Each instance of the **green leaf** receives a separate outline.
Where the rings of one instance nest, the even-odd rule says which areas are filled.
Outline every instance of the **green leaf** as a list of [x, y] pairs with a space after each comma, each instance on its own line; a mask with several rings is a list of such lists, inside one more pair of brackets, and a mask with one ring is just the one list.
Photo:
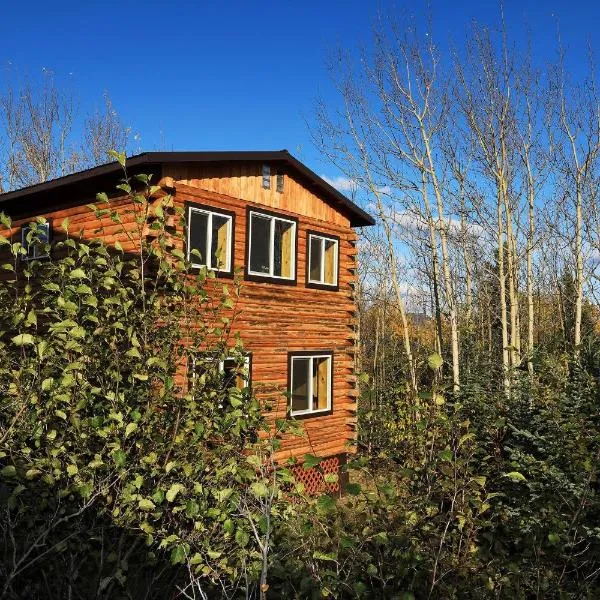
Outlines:
[[314, 551], [313, 554], [313, 558], [324, 561], [336, 562], [337, 560], [337, 554], [333, 553], [325, 553], [318, 551]]
[[454, 457], [453, 451], [449, 450], [444, 450], [439, 452], [438, 451], [438, 456], [444, 461], [452, 461]]
[[262, 482], [254, 482], [250, 487], [251, 491], [256, 497], [263, 498], [269, 496], [269, 490], [267, 486]]
[[324, 476], [324, 481], [329, 484], [334, 484], [338, 482], [339, 481], [339, 477], [337, 473], [329, 473]]
[[43, 380], [41, 386], [42, 391], [46, 392], [47, 391], [51, 389], [54, 383], [54, 378], [50, 377]]
[[155, 509], [156, 507], [154, 503], [149, 499], [144, 498], [140, 500], [139, 501], [138, 505], [141, 510], [146, 511], [151, 511]]
[[34, 337], [30, 334], [20, 334], [13, 337], [12, 340], [13, 343], [18, 346], [33, 345], [35, 344]]
[[177, 483], [173, 484], [172, 484], [166, 494], [166, 498], [168, 502], [173, 502], [178, 494], [182, 491], [184, 490], [184, 486], [182, 484]]
[[83, 279], [87, 277], [85, 272], [80, 268], [76, 268], [69, 273], [69, 277], [72, 279]]
[[507, 477], [516, 482], [519, 481], [525, 482], [527, 480], [526, 479], [521, 473], [514, 471], [513, 472], [505, 473], [504, 476]]
[[441, 368], [444, 362], [442, 357], [437, 353], [430, 354], [427, 360], [429, 367], [433, 370], [437, 370]]
[[127, 425], [125, 431], [125, 436], [126, 438], [134, 432], [138, 428], [137, 423], [132, 422]]
[[179, 545], [172, 549], [170, 557], [171, 564], [175, 565], [176, 564], [184, 563], [186, 559], [186, 554], [185, 550], [183, 546]]
[[7, 478], [11, 478], [16, 476], [16, 470], [15, 466], [11, 465], [7, 465], [0, 471], [0, 475]]
[[112, 456], [116, 466], [118, 467], [122, 467], [125, 465], [126, 461], [126, 455], [124, 451], [120, 449], [118, 449], [113, 452]]
[[359, 495], [362, 491], [362, 488], [360, 484], [356, 483], [348, 483], [346, 486], [346, 492], [351, 495], [355, 496]]
[[248, 533], [242, 529], [237, 529], [235, 536], [235, 540], [240, 546], [244, 547], [248, 544], [250, 539]]
[[304, 456], [303, 469], [307, 470], [316, 466], [321, 463], [323, 459], [314, 455], [306, 454]]
[[73, 476], [77, 474], [78, 472], [78, 468], [77, 466], [73, 464], [69, 464], [67, 467], [67, 472], [69, 476]]
[[126, 156], [125, 152], [119, 152], [113, 149], [112, 149], [107, 152], [107, 154], [112, 158], [113, 158], [118, 161], [119, 164], [123, 167], [125, 167], [126, 157]]
[[331, 496], [327, 495], [322, 495], [317, 501], [317, 506], [321, 511], [325, 512], [329, 512], [335, 508], [336, 502]]

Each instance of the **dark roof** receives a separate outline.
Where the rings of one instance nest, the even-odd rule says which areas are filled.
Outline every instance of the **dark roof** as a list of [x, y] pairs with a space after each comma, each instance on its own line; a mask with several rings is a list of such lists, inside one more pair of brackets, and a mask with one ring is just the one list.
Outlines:
[[[230, 161], [256, 161], [272, 163], [284, 163], [303, 176], [308, 186], [316, 189], [322, 197], [329, 200], [343, 212], [349, 215], [352, 226], [366, 226], [375, 224], [373, 217], [354, 203], [284, 149], [279, 151], [209, 151], [187, 152], [146, 152], [127, 158], [126, 165], [130, 172], [145, 172], [139, 168], [148, 170], [169, 163], [223, 162]], [[0, 207], [8, 209], [9, 214], [16, 212], [32, 213], [47, 205], [60, 203], [56, 200], [60, 194], [69, 192], [90, 193], [107, 190], [103, 186], [121, 172], [120, 164], [114, 162], [71, 174], [66, 176], [6, 193], [0, 195]]]

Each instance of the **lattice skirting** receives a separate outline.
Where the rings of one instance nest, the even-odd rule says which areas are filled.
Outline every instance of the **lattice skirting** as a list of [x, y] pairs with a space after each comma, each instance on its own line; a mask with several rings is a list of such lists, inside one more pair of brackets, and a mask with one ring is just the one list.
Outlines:
[[[318, 466], [308, 469], [304, 469], [302, 465], [295, 466], [292, 470], [296, 481], [303, 483], [305, 487], [305, 492], [309, 495], [316, 495], [324, 493], [330, 493], [339, 494], [343, 492], [343, 475], [340, 469], [341, 465], [344, 461], [345, 456], [334, 456], [321, 461]], [[333, 483], [329, 483], [324, 479], [327, 474], [338, 474], [338, 480]]]

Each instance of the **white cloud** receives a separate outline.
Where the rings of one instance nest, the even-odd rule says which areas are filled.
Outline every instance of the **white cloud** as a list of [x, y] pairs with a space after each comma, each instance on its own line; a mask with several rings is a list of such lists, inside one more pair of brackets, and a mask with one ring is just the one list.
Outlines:
[[[338, 190], [343, 192], [347, 191], [354, 192], [359, 188], [358, 182], [356, 180], [342, 176], [331, 178], [325, 175], [321, 175], [322, 179], [323, 179]], [[377, 188], [377, 191], [383, 194], [387, 195], [391, 193], [391, 187], [386, 185], [387, 186], [381, 186]]]
[[321, 177], [328, 183], [340, 191], [355, 191], [358, 187], [358, 186], [355, 180], [346, 177], [340, 176], [332, 178], [322, 175]]
[[[402, 211], [393, 213], [392, 219], [399, 227], [407, 231], [415, 233], [427, 231], [427, 223], [424, 217], [418, 213], [407, 211]], [[463, 224], [459, 218], [456, 217], [444, 218], [448, 228], [449, 235], [460, 237], [463, 231]], [[476, 240], [480, 240], [485, 237], [485, 230], [480, 224], [470, 222], [465, 223], [467, 233]]]

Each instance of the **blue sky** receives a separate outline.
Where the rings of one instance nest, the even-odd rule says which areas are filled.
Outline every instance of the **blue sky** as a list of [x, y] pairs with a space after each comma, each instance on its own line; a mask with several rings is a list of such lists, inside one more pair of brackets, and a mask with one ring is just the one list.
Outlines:
[[[254, 2], [129, 1], [125, 2], [6, 0], [0, 25], [0, 78], [10, 71], [34, 78], [44, 69], [51, 69], [59, 80], [72, 84], [81, 100], [81, 112], [101, 105], [103, 90], [108, 90], [124, 121], [142, 135], [139, 144], [142, 150], [167, 149], [288, 149], [320, 173], [335, 176], [335, 171], [321, 160], [311, 143], [306, 124], [310, 120], [315, 98], [320, 95], [333, 104], [335, 100], [325, 65], [327, 57], [338, 44], [348, 47], [368, 46], [371, 27], [378, 10], [387, 11], [406, 6], [417, 15], [425, 15], [427, 2], [373, 2], [355, 0]], [[537, 57], [547, 61], [554, 59], [558, 16], [564, 44], [572, 51], [571, 67], [576, 73], [588, 40], [597, 45], [592, 35], [600, 16], [600, 2], [545, 2], [505, 0], [505, 13], [508, 27], [517, 40], [523, 40], [524, 22], [530, 28]], [[500, 3], [485, 0], [449, 1], [438, 0], [432, 4], [435, 34], [441, 45], [448, 40], [462, 42], [469, 21], [496, 22]]]

